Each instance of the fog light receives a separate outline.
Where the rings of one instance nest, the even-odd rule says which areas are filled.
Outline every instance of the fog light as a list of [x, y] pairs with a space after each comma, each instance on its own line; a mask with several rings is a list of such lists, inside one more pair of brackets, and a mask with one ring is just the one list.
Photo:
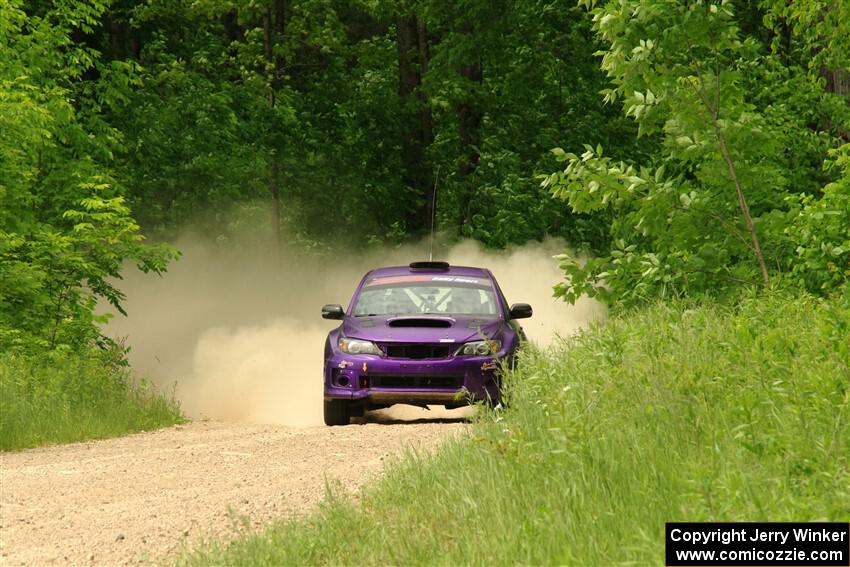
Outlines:
[[338, 381], [339, 385], [345, 387], [349, 386], [350, 382], [348, 377], [346, 376], [341, 376]]

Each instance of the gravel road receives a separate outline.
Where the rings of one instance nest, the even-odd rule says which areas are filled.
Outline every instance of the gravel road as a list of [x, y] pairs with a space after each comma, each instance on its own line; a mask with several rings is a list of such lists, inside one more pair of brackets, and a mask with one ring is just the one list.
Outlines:
[[[46, 564], [105, 565], [160, 563], [209, 538], [231, 538], [242, 530], [261, 528], [273, 519], [310, 511], [324, 496], [326, 478], [338, 481], [351, 492], [380, 474], [385, 457], [409, 447], [431, 449], [450, 434], [458, 434], [466, 425], [459, 419], [423, 420], [412, 414], [413, 422], [385, 416], [376, 417], [380, 421], [335, 428], [319, 427], [306, 428], [213, 422], [199, 422], [116, 439], [49, 447], [14, 453], [0, 453], [0, 565], [42, 565]], [[447, 415], [456, 419], [458, 409]]]

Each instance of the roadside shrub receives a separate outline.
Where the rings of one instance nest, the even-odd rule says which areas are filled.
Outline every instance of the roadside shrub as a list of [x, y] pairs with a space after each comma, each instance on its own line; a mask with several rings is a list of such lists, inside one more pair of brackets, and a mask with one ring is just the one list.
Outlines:
[[843, 176], [824, 187], [820, 199], [810, 195], [803, 195], [800, 200], [802, 205], [794, 222], [785, 231], [796, 245], [795, 255], [792, 265], [792, 281], [802, 288], [815, 292], [828, 292], [850, 282], [850, 143], [838, 150], [831, 153], [835, 160], [826, 162], [826, 169], [842, 169]]
[[158, 392], [147, 382], [137, 380], [124, 365], [120, 352], [111, 351], [76, 354], [53, 350], [35, 358], [9, 353], [0, 354], [0, 450], [12, 450], [48, 444], [116, 436], [135, 431], [154, 429], [182, 421], [179, 406], [174, 399]]

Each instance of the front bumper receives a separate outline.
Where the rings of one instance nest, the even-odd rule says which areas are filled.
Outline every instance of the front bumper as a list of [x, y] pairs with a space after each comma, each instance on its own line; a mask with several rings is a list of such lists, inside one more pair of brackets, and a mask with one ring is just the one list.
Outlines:
[[498, 372], [497, 356], [471, 356], [440, 359], [392, 359], [369, 355], [346, 355], [339, 353], [325, 361], [324, 384], [324, 400], [343, 399], [367, 406], [387, 406], [398, 403], [445, 405], [462, 405], [479, 400], [498, 402], [500, 395], [500, 378]]
[[[391, 391], [375, 389], [370, 389], [364, 396], [351, 398], [365, 403], [377, 405], [390, 405], [398, 403], [406, 403], [438, 405], [451, 405], [468, 403], [470, 397], [469, 392], [462, 388], [456, 391], [423, 391], [397, 390]], [[326, 399], [339, 399], [332, 397], [326, 395]]]

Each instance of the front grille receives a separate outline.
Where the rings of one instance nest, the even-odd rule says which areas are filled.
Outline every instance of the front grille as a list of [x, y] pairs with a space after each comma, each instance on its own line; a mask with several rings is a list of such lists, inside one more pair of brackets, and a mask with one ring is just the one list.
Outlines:
[[400, 344], [384, 344], [383, 348], [388, 358], [425, 359], [433, 359], [448, 358], [457, 347], [457, 345], [444, 345], [412, 344], [408, 345]]
[[424, 375], [420, 376], [416, 375], [370, 375], [371, 386], [377, 388], [382, 388], [393, 389], [397, 388], [446, 389], [458, 389], [462, 387], [464, 378], [463, 375], [442, 375], [432, 376]]

